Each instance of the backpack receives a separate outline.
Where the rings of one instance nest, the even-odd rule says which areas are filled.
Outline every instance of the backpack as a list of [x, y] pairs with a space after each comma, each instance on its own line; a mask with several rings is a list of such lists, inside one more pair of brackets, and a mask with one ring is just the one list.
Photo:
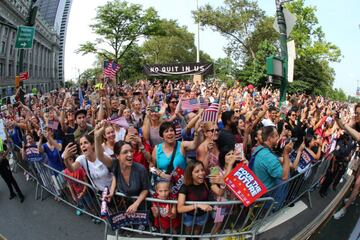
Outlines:
[[264, 149], [266, 149], [266, 147], [262, 146], [261, 148], [254, 153], [251, 157], [249, 162], [248, 166], [253, 172], [254, 162], [256, 157], [258, 153]]

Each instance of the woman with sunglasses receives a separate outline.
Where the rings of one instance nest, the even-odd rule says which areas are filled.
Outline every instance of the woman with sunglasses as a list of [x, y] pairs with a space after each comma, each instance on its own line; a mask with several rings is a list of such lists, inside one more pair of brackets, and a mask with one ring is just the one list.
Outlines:
[[167, 98], [167, 105], [164, 116], [164, 120], [167, 122], [171, 122], [175, 127], [176, 140], [181, 140], [182, 136], [181, 135], [181, 130], [185, 127], [184, 118], [181, 114], [180, 111], [180, 102], [175, 96], [171, 95]]
[[203, 131], [204, 139], [206, 139], [202, 142], [198, 148], [196, 154], [197, 152], [196, 158], [203, 163], [206, 173], [209, 174], [210, 172], [210, 168], [213, 167], [218, 166], [219, 162], [218, 163], [219, 150], [217, 146], [216, 141], [218, 140], [219, 130], [216, 124], [212, 122], [206, 122], [203, 126]]
[[156, 105], [152, 105], [147, 107], [146, 111], [146, 115], [144, 121], [143, 127], [142, 128], [143, 136], [146, 142], [150, 144], [153, 147], [158, 144], [159, 144], [163, 141], [159, 134], [159, 129], [160, 125], [162, 122], [160, 111], [160, 106]]

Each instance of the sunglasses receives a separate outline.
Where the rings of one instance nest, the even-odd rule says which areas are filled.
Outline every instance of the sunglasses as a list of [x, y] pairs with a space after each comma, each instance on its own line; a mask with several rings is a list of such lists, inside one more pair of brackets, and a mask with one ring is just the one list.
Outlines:
[[214, 133], [214, 131], [217, 132], [219, 132], [219, 129], [210, 129], [208, 130], [207, 131], [207, 132], [211, 132]]
[[237, 109], [233, 111], [236, 113], [239, 113], [240, 111], [241, 110]]

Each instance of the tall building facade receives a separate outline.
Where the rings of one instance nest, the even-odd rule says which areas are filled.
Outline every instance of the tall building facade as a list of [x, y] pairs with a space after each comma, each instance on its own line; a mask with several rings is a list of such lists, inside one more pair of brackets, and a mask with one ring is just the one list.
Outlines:
[[65, 52], [66, 34], [68, 21], [72, 2], [72, 0], [38, 0], [36, 4], [39, 8], [39, 11], [44, 20], [49, 24], [54, 27], [55, 30], [59, 36], [60, 42], [60, 47], [58, 59], [59, 66], [58, 73], [59, 80], [64, 81], [64, 68]]
[[[43, 91], [49, 91], [62, 85], [62, 79], [59, 79], [59, 62], [60, 42], [60, 38], [54, 27], [47, 23], [40, 14], [37, 15], [35, 26], [36, 31], [32, 49], [25, 49], [23, 68], [29, 72], [29, 80], [24, 82], [25, 91], [30, 92], [33, 87]], [[15, 42], [17, 27], [21, 25], [25, 25], [29, 10], [31, 0], [0, 0], [0, 96], [3, 97], [10, 93], [14, 94], [15, 76], [19, 69], [19, 62], [20, 50], [15, 49]]]

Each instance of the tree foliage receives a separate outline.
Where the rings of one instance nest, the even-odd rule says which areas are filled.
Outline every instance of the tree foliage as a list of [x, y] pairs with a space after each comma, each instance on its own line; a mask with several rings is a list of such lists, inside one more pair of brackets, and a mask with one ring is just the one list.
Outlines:
[[89, 41], [80, 45], [78, 52], [83, 54], [94, 53], [104, 59], [111, 59], [118, 62], [135, 42], [142, 36], [147, 37], [155, 34], [160, 34], [161, 32], [159, 28], [159, 19], [157, 13], [154, 8], [150, 8], [143, 10], [141, 5], [135, 4], [130, 4], [124, 1], [119, 0], [108, 1], [105, 5], [98, 7], [94, 25], [90, 25], [92, 29], [99, 37], [94, 43]]
[[255, 58], [256, 50], [251, 41], [248, 41], [250, 37], [256, 28], [257, 24], [262, 20], [265, 14], [263, 10], [260, 9], [256, 1], [242, 0], [224, 0], [224, 6], [214, 8], [208, 4], [193, 13], [195, 19], [202, 26], [208, 27], [213, 30], [218, 32], [228, 39], [228, 45], [226, 49], [227, 52], [233, 59], [243, 61], [249, 57], [253, 59]]
[[[194, 43], [194, 34], [189, 32], [185, 26], [179, 26], [175, 20], [162, 20], [160, 28], [164, 30], [164, 34], [161, 36], [153, 36], [143, 43], [142, 49], [146, 63], [151, 64], [163, 64], [170, 63], [191, 62], [195, 61], [196, 57], [196, 47]], [[200, 51], [200, 61], [207, 62], [211, 61], [210, 56]]]
[[334, 69], [330, 67], [329, 62], [339, 62], [341, 58], [341, 52], [339, 48], [333, 44], [325, 40], [325, 35], [316, 16], [316, 8], [312, 6], [305, 6], [304, 0], [296, 0], [286, 4], [286, 8], [291, 12], [297, 16], [297, 20], [289, 38], [295, 40], [297, 57], [295, 62], [294, 83], [290, 85], [290, 91], [297, 92], [305, 92], [318, 95], [329, 96], [333, 93], [332, 86], [334, 81], [335, 75]]

